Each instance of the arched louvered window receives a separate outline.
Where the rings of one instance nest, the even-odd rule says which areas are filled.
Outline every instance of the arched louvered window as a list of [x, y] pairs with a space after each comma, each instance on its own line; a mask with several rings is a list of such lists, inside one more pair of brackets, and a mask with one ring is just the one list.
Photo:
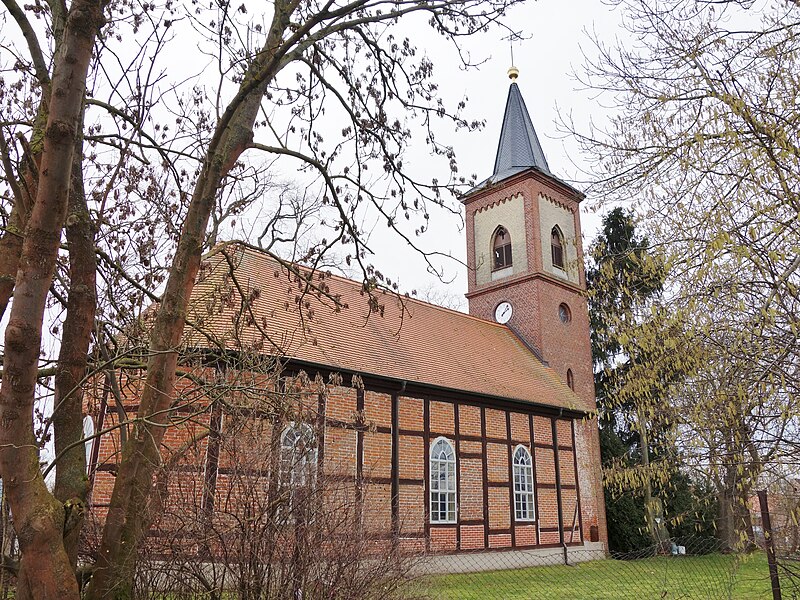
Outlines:
[[574, 392], [575, 386], [573, 372], [569, 368], [567, 371], [567, 384]]
[[455, 523], [457, 511], [456, 484], [456, 466], [455, 453], [452, 445], [447, 439], [439, 437], [432, 443], [430, 455], [430, 519], [432, 523]]
[[535, 512], [533, 480], [532, 458], [528, 449], [523, 446], [518, 446], [514, 454], [513, 461], [515, 517], [516, 521], [535, 521]]
[[511, 235], [504, 227], [500, 226], [495, 232], [492, 245], [493, 251], [493, 270], [497, 270], [506, 268], [512, 266], [512, 256]]
[[563, 269], [564, 267], [564, 240], [563, 235], [559, 227], [555, 226], [551, 231], [551, 257], [553, 266]]

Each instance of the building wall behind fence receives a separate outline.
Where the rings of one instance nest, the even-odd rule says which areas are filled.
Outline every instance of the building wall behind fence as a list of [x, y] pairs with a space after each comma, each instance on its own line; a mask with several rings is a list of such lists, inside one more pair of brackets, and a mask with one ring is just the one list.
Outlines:
[[[216, 513], [232, 515], [238, 503], [252, 502], [258, 489], [267, 495], [283, 428], [297, 418], [313, 425], [319, 442], [320, 470], [340, 483], [335, 494], [352, 494], [362, 522], [375, 540], [398, 539], [405, 548], [441, 552], [579, 545], [589, 538], [590, 527], [598, 525], [598, 501], [582, 490], [581, 481], [592, 477], [592, 423], [536, 413], [535, 409], [500, 407], [490, 402], [410, 395], [397, 388], [356, 385], [320, 385], [320, 380], [284, 378], [282, 394], [282, 403], [269, 402], [269, 395], [277, 392], [272, 379], [250, 375], [250, 387], [262, 385], [265, 401], [260, 407], [246, 404], [237, 388], [242, 386], [243, 375], [227, 373], [223, 378], [211, 368], [197, 369], [192, 375], [232, 387], [230, 392], [199, 391], [191, 379], [180, 379], [178, 407], [165, 437], [164, 460], [174, 472], [167, 477], [164, 513], [154, 523], [155, 537], [184, 524], [166, 517], [170, 512], [197, 513], [197, 518], [214, 519]], [[431, 443], [439, 437], [449, 439], [456, 453], [458, 512], [455, 524], [431, 524], [429, 512], [429, 457]], [[119, 429], [101, 437], [91, 499], [93, 515], [102, 523], [109, 502], [120, 455]], [[519, 522], [515, 520], [512, 457], [517, 446], [527, 447], [533, 457], [535, 521]], [[135, 416], [136, 400], [141, 388], [141, 372], [120, 373], [127, 417]], [[118, 419], [113, 402], [105, 401], [104, 428]], [[235, 478], [244, 474], [256, 480], [256, 485], [244, 486]], [[254, 421], [248, 425], [249, 437], [243, 434], [242, 419]], [[90, 399], [96, 421], [100, 402]], [[177, 460], [171, 454], [180, 449], [185, 454]], [[224, 401], [213, 406], [213, 396]]]

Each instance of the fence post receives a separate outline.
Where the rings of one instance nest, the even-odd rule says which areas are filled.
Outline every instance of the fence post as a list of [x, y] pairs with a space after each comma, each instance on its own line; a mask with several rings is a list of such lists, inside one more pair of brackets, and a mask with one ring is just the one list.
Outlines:
[[766, 490], [761, 490], [757, 492], [759, 501], [762, 519], [762, 527], [764, 534], [772, 590], [773, 600], [782, 600], [776, 557], [772, 532], [771, 523]]

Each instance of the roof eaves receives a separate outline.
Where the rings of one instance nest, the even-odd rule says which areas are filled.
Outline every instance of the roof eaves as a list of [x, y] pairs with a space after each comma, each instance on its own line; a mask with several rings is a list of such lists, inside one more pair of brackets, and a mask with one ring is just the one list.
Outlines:
[[347, 368], [289, 357], [285, 357], [287, 362], [300, 367], [309, 367], [324, 371], [335, 371], [340, 374], [355, 375], [379, 381], [395, 384], [399, 389], [403, 389], [411, 395], [414, 390], [427, 390], [433, 393], [441, 393], [452, 398], [481, 400], [499, 403], [508, 403], [521, 406], [532, 407], [549, 412], [571, 417], [580, 418], [590, 415], [592, 411], [580, 408], [577, 401], [572, 407], [544, 403], [518, 398], [514, 398], [483, 393], [474, 391], [452, 388], [424, 382], [386, 376], [381, 374], [365, 372], [360, 372]]
[[563, 188], [575, 198], [579, 202], [587, 196], [581, 191], [565, 181], [557, 177], [548, 171], [544, 171], [535, 166], [533, 167], [520, 167], [509, 169], [485, 179], [460, 196], [459, 199], [462, 203], [466, 203], [472, 196], [481, 192], [489, 191], [513, 178], [527, 174], [537, 174], [547, 178]]

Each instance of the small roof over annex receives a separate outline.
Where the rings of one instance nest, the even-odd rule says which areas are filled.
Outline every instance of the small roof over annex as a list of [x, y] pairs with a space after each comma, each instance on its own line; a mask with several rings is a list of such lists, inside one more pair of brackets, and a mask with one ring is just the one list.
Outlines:
[[228, 350], [258, 352], [342, 372], [348, 372], [459, 393], [586, 413], [584, 403], [506, 326], [379, 289], [368, 293], [361, 282], [285, 264], [272, 256], [238, 241], [219, 245], [206, 256], [192, 296], [188, 318], [195, 329], [186, 328], [185, 343], [191, 347], [210, 347], [212, 343]]

